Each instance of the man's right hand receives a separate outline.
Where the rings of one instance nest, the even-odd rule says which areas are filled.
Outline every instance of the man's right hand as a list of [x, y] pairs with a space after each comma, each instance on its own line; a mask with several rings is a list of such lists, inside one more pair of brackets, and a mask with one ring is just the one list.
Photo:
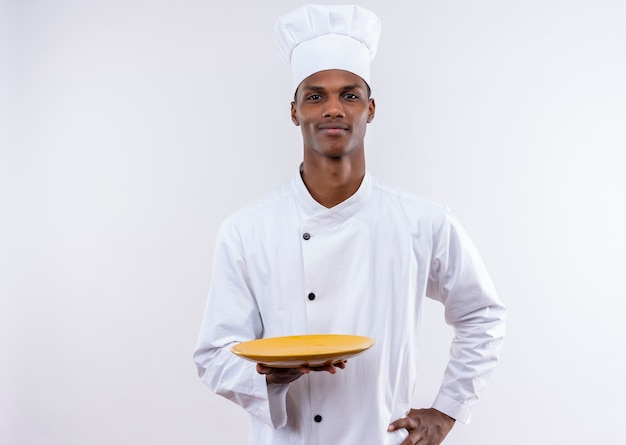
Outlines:
[[330, 364], [318, 367], [283, 368], [273, 368], [257, 363], [256, 369], [258, 373], [266, 376], [266, 382], [269, 384], [287, 384], [312, 371], [326, 371], [332, 374], [337, 373], [337, 368], [344, 369], [346, 366], [347, 361], [342, 361], [335, 364]]

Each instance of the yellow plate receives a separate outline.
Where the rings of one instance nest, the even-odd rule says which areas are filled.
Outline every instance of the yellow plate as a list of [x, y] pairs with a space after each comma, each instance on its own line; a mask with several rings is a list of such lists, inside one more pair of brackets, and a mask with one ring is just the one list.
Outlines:
[[303, 366], [315, 367], [324, 365], [337, 363], [359, 354], [374, 345], [374, 340], [368, 337], [352, 335], [326, 334], [317, 334], [313, 335], [306, 335], [266, 338], [239, 343], [231, 348], [232, 352], [241, 357], [267, 366], [279, 368], [295, 368]]

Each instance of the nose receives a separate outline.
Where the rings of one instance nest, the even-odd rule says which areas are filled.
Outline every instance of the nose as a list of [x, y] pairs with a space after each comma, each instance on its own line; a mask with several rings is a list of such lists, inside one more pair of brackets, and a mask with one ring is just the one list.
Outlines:
[[339, 98], [334, 98], [330, 97], [326, 102], [326, 107], [324, 108], [323, 117], [326, 118], [337, 118], [346, 117], [341, 103]]

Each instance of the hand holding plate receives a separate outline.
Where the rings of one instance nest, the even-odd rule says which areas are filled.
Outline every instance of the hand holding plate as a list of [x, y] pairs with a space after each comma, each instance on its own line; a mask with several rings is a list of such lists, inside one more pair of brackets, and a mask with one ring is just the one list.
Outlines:
[[312, 367], [304, 366], [297, 368], [274, 368], [258, 363], [256, 367], [257, 372], [266, 376], [266, 380], [268, 384], [287, 384], [312, 371], [326, 371], [332, 374], [337, 372], [336, 368], [345, 369], [347, 360], [344, 360], [334, 364], [328, 364], [321, 366]]

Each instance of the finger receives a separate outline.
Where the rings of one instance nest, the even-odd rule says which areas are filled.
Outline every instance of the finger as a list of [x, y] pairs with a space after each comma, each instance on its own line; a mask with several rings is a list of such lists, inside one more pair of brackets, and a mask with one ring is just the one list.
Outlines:
[[270, 374], [281, 375], [287, 375], [306, 374], [311, 370], [308, 368], [277, 368], [269, 367], [259, 363], [257, 363], [256, 369], [259, 374], [270, 375]]
[[336, 372], [336, 370], [334, 366], [330, 364], [326, 364], [326, 365], [311, 367], [310, 370], [318, 372], [325, 371], [335, 374]]
[[422, 434], [414, 429], [410, 428], [406, 428], [409, 434], [405, 439], [400, 445], [424, 445], [428, 442]]
[[336, 374], [337, 370], [334, 366], [329, 364], [330, 365], [327, 365], [322, 369], [332, 374]]
[[400, 445], [424, 445], [427, 443], [424, 441], [420, 440], [420, 436], [416, 436], [419, 437], [416, 439], [413, 435], [409, 435]]
[[329, 364], [323, 367], [322, 370], [324, 370], [331, 373], [331, 374], [335, 374], [337, 371], [337, 369], [345, 369], [346, 367], [345, 361], [341, 361], [343, 362], [338, 362], [333, 364]]
[[405, 417], [397, 420], [393, 422], [389, 425], [388, 430], [389, 432], [394, 431], [400, 429], [410, 429], [414, 428], [410, 419]]
[[393, 422], [388, 426], [388, 430], [389, 432], [404, 428], [406, 428], [400, 420], [397, 421]]

